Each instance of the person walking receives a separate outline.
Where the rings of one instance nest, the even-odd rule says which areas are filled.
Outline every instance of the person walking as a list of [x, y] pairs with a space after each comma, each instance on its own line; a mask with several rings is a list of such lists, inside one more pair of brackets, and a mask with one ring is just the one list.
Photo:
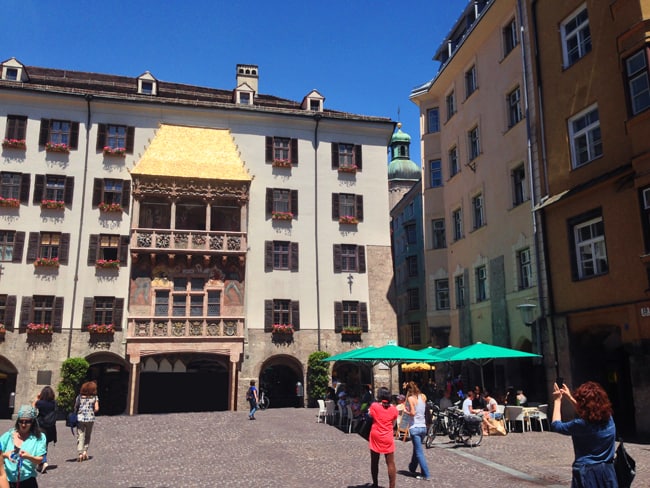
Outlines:
[[372, 488], [378, 488], [378, 465], [381, 454], [385, 455], [389, 481], [389, 488], [395, 488], [396, 482], [396, 469], [394, 455], [395, 448], [393, 432], [393, 425], [397, 418], [398, 412], [395, 406], [390, 403], [390, 392], [386, 387], [380, 387], [377, 393], [377, 401], [371, 404], [368, 412], [373, 421], [371, 428], [369, 439], [369, 445], [371, 457], [371, 466]]
[[11, 488], [38, 488], [36, 467], [41, 463], [46, 452], [46, 436], [41, 433], [36, 420], [37, 414], [36, 409], [30, 405], [24, 405], [19, 408], [15, 426], [0, 437], [0, 444], [2, 448], [2, 456], [7, 479]]
[[[553, 391], [554, 405], [551, 426], [551, 430], [558, 433], [571, 436], [575, 455], [572, 467], [572, 488], [614, 488], [618, 487], [616, 475], [613, 463], [615, 451], [616, 429], [612, 414], [612, 405], [605, 390], [598, 383], [590, 381], [581, 385], [571, 394], [567, 386], [554, 384]], [[561, 403], [566, 398], [576, 410], [577, 418], [565, 422], [561, 421]]]
[[33, 405], [38, 411], [37, 420], [39, 426], [46, 436], [46, 453], [43, 457], [42, 463], [37, 468], [42, 474], [46, 472], [48, 465], [47, 451], [50, 443], [56, 444], [57, 440], [56, 417], [57, 417], [55, 395], [54, 390], [49, 386], [45, 386], [37, 396]]
[[250, 406], [249, 417], [248, 415], [249, 420], [256, 420], [254, 416], [257, 409], [259, 400], [258, 391], [255, 385], [257, 381], [253, 380], [250, 380], [249, 387], [246, 394], [246, 398], [248, 401]]
[[412, 443], [412, 456], [408, 468], [410, 473], [415, 474], [419, 465], [421, 469], [421, 475], [416, 476], [417, 479], [430, 480], [430, 475], [426, 459], [423, 448], [424, 439], [427, 433], [425, 413], [427, 398], [420, 390], [416, 382], [410, 381], [408, 385], [408, 393], [405, 410], [410, 416], [409, 425], [409, 433]]
[[97, 393], [97, 385], [95, 381], [89, 381], [82, 384], [79, 395], [75, 403], [75, 409], [78, 413], [78, 435], [77, 439], [78, 463], [89, 459], [87, 453], [90, 442], [95, 420], [95, 415], [99, 409], [99, 403]]

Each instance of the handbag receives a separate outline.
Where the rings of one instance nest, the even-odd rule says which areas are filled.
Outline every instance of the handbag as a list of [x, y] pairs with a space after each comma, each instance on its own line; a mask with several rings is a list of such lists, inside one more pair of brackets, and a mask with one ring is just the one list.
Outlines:
[[369, 440], [370, 433], [373, 422], [373, 418], [369, 415], [365, 415], [360, 423], [357, 433], [366, 440]]
[[636, 462], [625, 449], [622, 439], [619, 443], [614, 460], [614, 466], [619, 488], [629, 488], [634, 480], [636, 473]]

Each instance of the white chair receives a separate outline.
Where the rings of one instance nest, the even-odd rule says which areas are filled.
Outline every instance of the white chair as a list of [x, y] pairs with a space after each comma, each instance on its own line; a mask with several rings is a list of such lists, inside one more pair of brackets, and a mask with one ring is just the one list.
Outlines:
[[530, 418], [538, 422], [540, 427], [540, 431], [544, 431], [543, 424], [545, 420], [550, 431], [550, 426], [547, 415], [548, 404], [542, 404], [537, 407], [538, 411], [536, 414], [531, 416]]
[[326, 400], [325, 403], [326, 408], [326, 412], [325, 416], [326, 418], [326, 422], [332, 425], [334, 424], [335, 410], [335, 402], [332, 400]]
[[347, 405], [347, 409], [348, 429], [348, 433], [352, 433], [353, 430], [356, 426], [361, 420], [361, 417], [355, 418], [353, 416], [351, 405]]
[[325, 401], [321, 399], [317, 400], [319, 408], [317, 419], [317, 423], [320, 423], [322, 417], [324, 423], [325, 421], [326, 423], [326, 410]]
[[527, 428], [526, 427], [527, 423], [530, 428], [530, 421], [528, 417], [524, 415], [524, 408], [520, 406], [505, 406], [505, 417], [506, 425], [509, 431], [516, 430], [516, 426], [517, 422], [521, 422], [522, 426], [522, 432], [526, 432]]

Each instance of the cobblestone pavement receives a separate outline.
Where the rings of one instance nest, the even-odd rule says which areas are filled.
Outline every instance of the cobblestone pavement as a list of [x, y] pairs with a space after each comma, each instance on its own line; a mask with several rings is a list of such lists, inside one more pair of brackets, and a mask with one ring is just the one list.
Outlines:
[[[368, 444], [358, 435], [344, 433], [336, 427], [316, 422], [316, 409], [298, 409], [286, 408], [258, 412], [256, 421], [247, 421], [247, 411], [104, 417], [97, 418], [89, 451], [90, 461], [76, 463], [76, 442], [62, 421], [58, 425], [59, 443], [50, 451], [50, 469], [38, 478], [40, 488], [75, 488], [252, 487], [295, 487], [360, 488], [370, 481]], [[425, 451], [434, 483], [427, 483], [411, 477], [406, 470], [411, 454], [411, 442], [396, 441], [397, 486], [401, 488], [428, 486], [456, 488], [477, 479], [481, 486], [522, 488], [569, 486], [573, 455], [570, 438], [547, 432], [511, 433], [504, 437], [485, 437], [481, 446], [474, 448], [459, 447], [437, 438], [435, 447]], [[628, 450], [637, 462], [639, 471], [633, 487], [650, 487], [650, 445], [628, 444]], [[385, 463], [381, 460], [379, 474], [380, 486], [388, 487]], [[6, 431], [13, 423], [8, 420], [0, 420], [0, 431]]]

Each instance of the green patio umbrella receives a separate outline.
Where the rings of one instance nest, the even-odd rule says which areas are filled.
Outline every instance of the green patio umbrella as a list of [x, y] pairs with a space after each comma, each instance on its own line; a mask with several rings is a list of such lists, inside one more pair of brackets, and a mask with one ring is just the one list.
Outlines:
[[374, 366], [378, 364], [384, 364], [389, 367], [390, 375], [390, 384], [392, 384], [393, 367], [404, 362], [430, 362], [432, 356], [423, 351], [415, 350], [399, 346], [393, 344], [389, 344], [384, 346], [372, 348], [367, 348], [356, 354], [350, 360], [362, 362], [370, 362]]
[[431, 356], [434, 360], [436, 362], [448, 361], [450, 357], [456, 354], [461, 348], [454, 346], [450, 345], [440, 349], [429, 347], [422, 351], [425, 352]]
[[330, 362], [333, 361], [353, 361], [355, 356], [361, 353], [366, 351], [366, 350], [374, 348], [374, 346], [366, 346], [368, 347], [354, 349], [337, 354], [334, 355], [327, 358], [322, 359], [322, 361]]

